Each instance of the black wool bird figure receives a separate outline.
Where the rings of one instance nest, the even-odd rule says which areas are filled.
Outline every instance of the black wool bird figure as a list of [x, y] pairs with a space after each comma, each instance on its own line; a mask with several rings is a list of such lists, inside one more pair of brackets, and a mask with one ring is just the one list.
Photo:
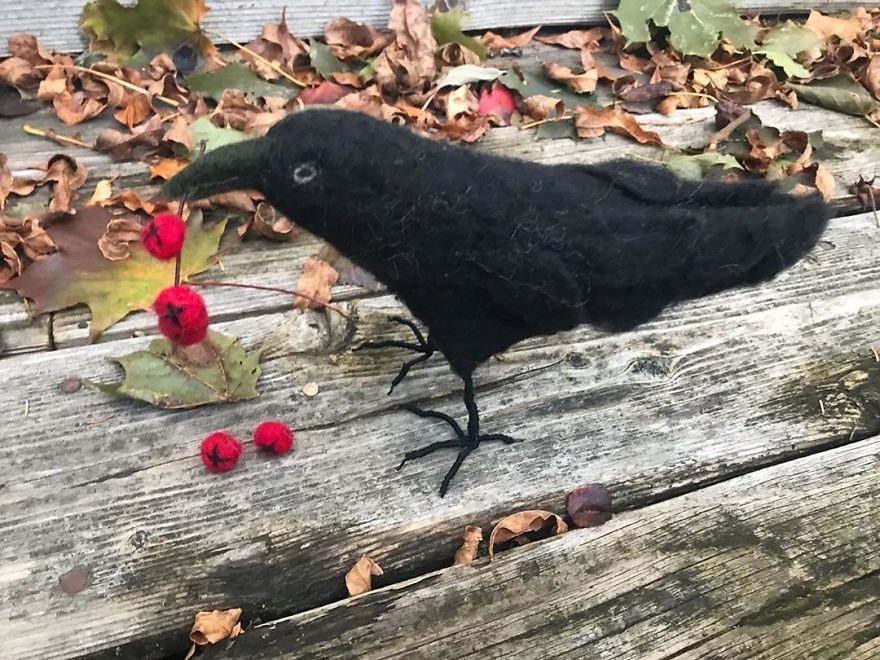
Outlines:
[[373, 342], [364, 347], [396, 346], [420, 353], [404, 365], [392, 386], [400, 382], [410, 367], [439, 350], [464, 383], [464, 401], [468, 415], [466, 430], [448, 415], [409, 407], [414, 413], [447, 421], [456, 437], [405, 454], [402, 464], [444, 448], [458, 448], [458, 456], [439, 488], [442, 497], [463, 461], [483, 441], [515, 442], [507, 435], [481, 433], [473, 382], [473, 371], [491, 356], [528, 337], [553, 334], [586, 323], [609, 332], [626, 331], [657, 316], [668, 305], [735, 287], [767, 281], [805, 256], [818, 241], [832, 213], [819, 197], [793, 197], [766, 180], [735, 183], [685, 181], [662, 167], [621, 160], [594, 165], [546, 165], [498, 157], [418, 136], [409, 130], [355, 112], [333, 109], [311, 109], [288, 116], [259, 138], [216, 149], [195, 161], [165, 184], [167, 197], [195, 199], [235, 189], [258, 189], [274, 207], [326, 241], [386, 285], [430, 331], [426, 339], [407, 321], [418, 343]]

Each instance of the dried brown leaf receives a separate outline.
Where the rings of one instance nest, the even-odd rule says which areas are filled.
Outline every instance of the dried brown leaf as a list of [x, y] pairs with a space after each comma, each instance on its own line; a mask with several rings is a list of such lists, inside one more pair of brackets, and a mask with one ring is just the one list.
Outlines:
[[112, 261], [117, 261], [130, 257], [131, 243], [140, 241], [141, 225], [136, 219], [128, 218], [116, 218], [110, 220], [104, 233], [98, 241], [98, 247], [104, 257]]
[[54, 212], [66, 213], [71, 211], [76, 192], [85, 182], [88, 176], [88, 170], [72, 158], [62, 155], [56, 155], [49, 160], [42, 183], [50, 182], [54, 183], [49, 209]]
[[872, 93], [875, 98], [880, 99], [880, 54], [875, 54], [870, 60], [864, 71], [863, 80], [865, 87]]
[[824, 15], [817, 11], [811, 10], [805, 26], [814, 32], [822, 39], [828, 39], [834, 37], [851, 41], [856, 41], [863, 29], [862, 22], [857, 15], [853, 14], [846, 18], [840, 18]]
[[[286, 8], [278, 24], [268, 24], [263, 27], [260, 36], [247, 44], [248, 49], [256, 53], [266, 60], [281, 66], [282, 70], [292, 74], [298, 61], [308, 61], [308, 51], [304, 43], [291, 34], [286, 23]], [[242, 57], [251, 69], [266, 80], [274, 80], [281, 77], [277, 71], [263, 62], [247, 53], [242, 52]]]
[[434, 55], [437, 45], [431, 30], [429, 16], [425, 7], [417, 0], [392, 0], [392, 8], [388, 26], [394, 34], [394, 41], [383, 50], [373, 63], [375, 78], [380, 87], [393, 89], [408, 90], [426, 86], [434, 78], [436, 70]]
[[599, 74], [597, 69], [590, 69], [580, 74], [576, 74], [569, 68], [557, 63], [550, 62], [543, 65], [543, 69], [545, 74], [552, 79], [562, 82], [572, 90], [577, 93], [589, 93], [595, 91], [598, 82]]
[[551, 35], [544, 35], [535, 37], [537, 41], [546, 44], [556, 45], [571, 49], [581, 49], [587, 46], [595, 47], [605, 36], [605, 31], [601, 28], [593, 28], [585, 30], [573, 30], [559, 34]]
[[147, 119], [153, 111], [148, 97], [142, 94], [136, 93], [129, 93], [122, 99], [121, 106], [114, 115], [114, 118], [121, 123], [131, 128]]
[[112, 197], [112, 180], [108, 179], [103, 179], [97, 183], [93, 194], [87, 202], [85, 206], [93, 206], [98, 205]]
[[521, 48], [528, 44], [535, 36], [542, 26], [541, 25], [524, 32], [510, 37], [505, 37], [497, 34], [490, 31], [485, 33], [480, 39], [489, 51], [494, 51]]
[[566, 512], [576, 527], [582, 528], [600, 526], [612, 518], [610, 493], [604, 484], [594, 483], [573, 490], [568, 493], [566, 499]]
[[295, 238], [298, 234], [297, 226], [290, 220], [276, 210], [270, 205], [264, 202], [260, 202], [257, 206], [252, 221], [252, 227], [254, 231], [263, 236], [272, 240], [281, 241], [287, 241]]
[[495, 545], [512, 541], [522, 545], [530, 542], [529, 534], [548, 531], [550, 536], [561, 534], [567, 531], [568, 527], [561, 517], [549, 511], [537, 510], [527, 510], [510, 515], [498, 522], [490, 534], [488, 545], [490, 559], [493, 555]]
[[242, 612], [240, 608], [226, 610], [203, 611], [196, 613], [194, 621], [189, 637], [193, 645], [202, 646], [216, 643], [225, 639], [234, 638], [243, 631], [239, 620]]
[[452, 67], [466, 65], [470, 65], [479, 66], [482, 62], [479, 56], [468, 48], [461, 47], [458, 43], [450, 42], [442, 46], [438, 51], [436, 56], [441, 65], [445, 67]]
[[365, 58], [376, 54], [389, 44], [394, 38], [393, 34], [380, 32], [371, 26], [360, 24], [345, 18], [337, 18], [332, 20], [326, 25], [324, 33], [325, 39], [334, 54], [340, 59], [355, 58]]
[[150, 164], [150, 177], [165, 180], [169, 179], [188, 165], [188, 159], [180, 158], [160, 158]]
[[366, 555], [363, 555], [349, 572], [345, 576], [346, 587], [350, 596], [356, 596], [368, 592], [372, 589], [372, 576], [383, 576], [383, 570], [375, 561]]
[[53, 104], [56, 114], [61, 121], [67, 125], [73, 125], [81, 123], [98, 115], [107, 107], [106, 103], [86, 96], [84, 92], [77, 92], [71, 93], [65, 90], [54, 97]]
[[471, 564], [476, 558], [479, 544], [483, 538], [482, 528], [470, 525], [465, 527], [462, 546], [455, 552], [453, 565], [464, 565]]
[[533, 95], [521, 99], [519, 105], [522, 110], [523, 114], [535, 120], [540, 121], [551, 118], [557, 118], [562, 116], [565, 111], [565, 106], [563, 101], [557, 98], [540, 95]]
[[321, 303], [329, 304], [331, 297], [331, 288], [338, 279], [338, 272], [325, 261], [312, 257], [306, 261], [303, 272], [298, 281], [296, 290], [311, 299], [297, 296], [294, 306], [298, 308], [321, 308]]
[[48, 77], [40, 82], [37, 92], [37, 97], [41, 100], [51, 102], [60, 94], [68, 92], [68, 79], [62, 76], [52, 78]]
[[606, 130], [631, 138], [642, 144], [652, 144], [663, 145], [662, 139], [657, 133], [643, 129], [632, 115], [617, 107], [609, 108], [598, 108], [587, 106], [578, 106], [575, 110], [575, 127], [579, 137], [584, 138], [597, 137], [603, 135]]

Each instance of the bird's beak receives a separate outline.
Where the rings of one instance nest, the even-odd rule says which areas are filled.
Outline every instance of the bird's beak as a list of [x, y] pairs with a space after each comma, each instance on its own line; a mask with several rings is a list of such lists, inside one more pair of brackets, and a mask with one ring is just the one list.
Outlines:
[[173, 199], [185, 197], [190, 200], [200, 199], [219, 193], [236, 190], [263, 190], [263, 175], [269, 167], [269, 151], [270, 143], [265, 137], [261, 137], [217, 148], [200, 157], [166, 182], [163, 189], [164, 196], [168, 199]]

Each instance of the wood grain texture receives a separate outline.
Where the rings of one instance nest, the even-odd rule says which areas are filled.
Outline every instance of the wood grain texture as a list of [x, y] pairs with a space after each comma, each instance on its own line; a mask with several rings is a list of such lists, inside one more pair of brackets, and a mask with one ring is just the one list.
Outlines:
[[[344, 596], [342, 574], [364, 552], [387, 567], [385, 580], [397, 583], [448, 563], [464, 524], [483, 524], [517, 508], [560, 508], [564, 492], [584, 482], [605, 481], [623, 507], [637, 506], [744, 470], [880, 432], [880, 367], [869, 350], [880, 326], [880, 232], [869, 215], [835, 219], [824, 242], [813, 256], [767, 286], [733, 291], [673, 309], [634, 333], [603, 337], [588, 328], [524, 342], [477, 371], [478, 398], [487, 428], [529, 440], [514, 447], [484, 447], [469, 460], [444, 501], [435, 492], [452, 456], [439, 454], [394, 471], [403, 451], [446, 436], [445, 427], [396, 409], [401, 402], [416, 401], [461, 417], [460, 384], [439, 358], [423, 365], [390, 397], [384, 394], [403, 357], [396, 350], [351, 353], [354, 342], [389, 334], [389, 315], [405, 311], [388, 296], [342, 303], [352, 312], [351, 322], [327, 313], [286, 311], [218, 324], [218, 329], [239, 335], [246, 346], [265, 345], [260, 399], [241, 404], [170, 413], [115, 400], [86, 387], [73, 394], [60, 394], [58, 386], [68, 375], [107, 381], [119, 375], [103, 358], [144, 346], [141, 338], [15, 357], [9, 362], [0, 396], [0, 419], [17, 420], [0, 438], [0, 604], [9, 658], [58, 658], [98, 651], [148, 658], [181, 651], [195, 610], [237, 606], [265, 620], [324, 605]], [[209, 430], [226, 428], [247, 440], [258, 420], [288, 418], [298, 430], [297, 451], [278, 461], [248, 452], [238, 469], [221, 477], [204, 472], [197, 455], [198, 440]], [[79, 564], [89, 567], [89, 587], [72, 597], [58, 590], [58, 577]], [[301, 386], [313, 380], [321, 387], [317, 397], [304, 397]]]
[[[210, 11], [204, 22], [205, 27], [218, 31], [234, 39], [245, 40], [256, 37], [265, 23], [277, 22], [286, 6], [288, 23], [292, 32], [301, 37], [320, 35], [328, 21], [339, 16], [381, 27], [387, 25], [391, 5], [390, 0], [304, 0], [294, 3], [277, 0], [242, 2], [238, 0], [214, 0], [208, 3]], [[604, 23], [603, 12], [614, 9], [618, 3], [574, 0], [555, 0], [551, 3], [543, 0], [471, 0], [467, 1], [447, 0], [447, 5], [462, 7], [470, 14], [469, 29], [478, 30], [520, 26]], [[80, 51], [86, 46], [76, 26], [84, 3], [80, 0], [50, 0], [34, 4], [5, 3], [4, 20], [0, 27], [0, 41], [5, 55], [7, 37], [20, 32], [36, 34], [47, 47], [65, 51]], [[856, 2], [829, 0], [819, 4], [805, 0], [737, 0], [734, 4], [744, 13], [805, 13], [811, 9], [820, 9], [825, 12], [839, 11], [860, 5]]]
[[393, 658], [590, 658], [615, 660], [723, 658], [729, 660], [756, 658], [824, 660], [877, 656], [880, 633], [880, 559], [875, 550], [880, 532], [880, 439], [875, 439], [792, 461], [635, 511], [623, 513], [601, 528], [573, 531], [556, 538], [484, 559], [471, 566], [450, 568], [353, 599], [254, 628], [230, 643], [220, 643], [206, 654], [206, 658], [355, 658], [366, 660]]

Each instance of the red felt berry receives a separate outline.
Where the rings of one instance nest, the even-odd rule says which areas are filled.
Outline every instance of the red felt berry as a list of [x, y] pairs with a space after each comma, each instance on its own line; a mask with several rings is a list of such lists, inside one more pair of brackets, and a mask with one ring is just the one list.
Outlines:
[[229, 434], [222, 432], [215, 432], [204, 438], [201, 445], [201, 456], [204, 464], [211, 472], [226, 472], [234, 468], [237, 463], [242, 452], [242, 444]]
[[156, 216], [142, 228], [142, 242], [149, 253], [156, 258], [163, 260], [169, 260], [176, 257], [180, 253], [185, 237], [186, 226], [183, 220], [176, 214], [164, 213]]
[[189, 288], [183, 286], [167, 287], [160, 292], [155, 301], [153, 306], [159, 318], [158, 325], [161, 333], [169, 339], [183, 346], [187, 346], [202, 341], [206, 336], [209, 323], [209, 318], [203, 298]]
[[256, 446], [271, 451], [275, 454], [280, 456], [288, 452], [292, 447], [294, 440], [294, 435], [290, 428], [284, 423], [277, 421], [268, 421], [260, 423], [254, 432], [254, 442]]
[[478, 103], [478, 114], [485, 116], [495, 116], [505, 125], [509, 124], [515, 105], [514, 97], [510, 90], [502, 85], [496, 85], [490, 90], [485, 89], [481, 91]]

